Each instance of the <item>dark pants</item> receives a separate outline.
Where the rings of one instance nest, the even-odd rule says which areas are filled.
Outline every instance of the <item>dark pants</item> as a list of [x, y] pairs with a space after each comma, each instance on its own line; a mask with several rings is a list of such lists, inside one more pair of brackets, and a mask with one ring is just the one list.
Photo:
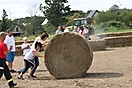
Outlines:
[[32, 72], [36, 67], [35, 63], [31, 60], [25, 60], [24, 58], [25, 64], [25, 70], [22, 72], [23, 74], [31, 67]]
[[[33, 77], [33, 73], [34, 74], [36, 70], [39, 65], [39, 61], [38, 57], [35, 56], [34, 61], [34, 62], [36, 66], [33, 70], [31, 74]], [[19, 72], [23, 72], [25, 69], [25, 67], [24, 67], [20, 70], [19, 71]]]
[[36, 70], [39, 65], [39, 61], [38, 57], [35, 56], [34, 61], [34, 62], [36, 66], [35, 70], [34, 68], [31, 74], [32, 76], [34, 74]]
[[4, 58], [0, 58], [0, 67], [5, 68], [2, 70], [1, 68], [0, 73], [1, 76], [0, 79], [4, 73], [4, 75], [9, 84], [10, 85], [14, 84], [13, 83], [13, 80], [8, 67], [6, 63], [6, 59]]

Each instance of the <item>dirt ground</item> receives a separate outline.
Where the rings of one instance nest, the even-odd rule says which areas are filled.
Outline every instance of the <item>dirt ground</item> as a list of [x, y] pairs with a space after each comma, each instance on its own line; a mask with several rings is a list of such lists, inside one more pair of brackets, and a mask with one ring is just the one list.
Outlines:
[[[38, 77], [33, 79], [27, 77], [27, 72], [24, 76], [25, 80], [19, 80], [17, 79], [18, 73], [12, 73], [14, 80], [18, 85], [14, 88], [132, 88], [132, 47], [120, 47], [118, 48], [107, 48], [106, 50], [102, 51], [97, 51], [93, 52], [93, 62], [90, 68], [85, 76], [81, 78], [71, 79], [64, 79], [58, 80], [53, 78], [49, 73], [44, 64], [44, 59], [42, 58], [40, 58], [40, 65], [37, 70], [35, 74]], [[19, 70], [22, 66], [23, 68], [23, 57], [21, 56], [16, 56], [15, 59], [14, 64], [14, 68], [15, 70]], [[7, 83], [4, 77], [4, 75], [0, 80], [0, 86], [1, 86]], [[6, 86], [1, 87], [3, 88], [8, 88], [7, 84]]]

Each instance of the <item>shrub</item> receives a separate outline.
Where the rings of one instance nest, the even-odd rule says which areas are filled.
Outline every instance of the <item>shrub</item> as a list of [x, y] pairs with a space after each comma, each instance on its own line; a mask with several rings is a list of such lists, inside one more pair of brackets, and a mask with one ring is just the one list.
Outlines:
[[100, 25], [95, 28], [95, 30], [100, 31], [101, 31], [108, 32], [106, 31], [112, 32], [123, 29], [129, 29], [129, 27], [125, 25], [126, 24], [118, 21], [109, 21], [107, 22], [101, 23]]

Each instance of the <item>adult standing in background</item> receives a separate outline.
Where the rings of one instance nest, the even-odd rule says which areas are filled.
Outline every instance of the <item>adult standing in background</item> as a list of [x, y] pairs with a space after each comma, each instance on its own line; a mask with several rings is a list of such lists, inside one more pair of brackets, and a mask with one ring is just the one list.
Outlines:
[[63, 25], [64, 32], [69, 32], [69, 30], [65, 27], [67, 26]]
[[[14, 86], [18, 84], [14, 83], [13, 84], [13, 79], [11, 75], [8, 67], [6, 63], [6, 55], [10, 53], [13, 47], [11, 45], [8, 50], [6, 43], [5, 45], [4, 41], [6, 36], [5, 32], [0, 32], [0, 67], [4, 69], [1, 69], [0, 72], [0, 79], [2, 76], [4, 72], [4, 75], [7, 81], [10, 88], [14, 88]], [[3, 70], [3, 71], [2, 72], [2, 70]]]
[[58, 29], [56, 30], [56, 34], [58, 34], [62, 33], [61, 26], [58, 26]]
[[16, 72], [13, 68], [13, 64], [15, 56], [15, 51], [16, 51], [15, 47], [16, 49], [15, 44], [15, 40], [12, 34], [12, 30], [10, 28], [8, 31], [8, 35], [6, 37], [4, 41], [5, 45], [6, 44], [8, 48], [8, 51], [11, 46], [12, 48], [12, 49], [8, 55], [7, 56], [8, 67], [10, 71], [10, 72], [14, 73], [12, 72]]
[[83, 30], [82, 34], [88, 41], [89, 39], [89, 29], [85, 26], [83, 26]]
[[79, 25], [77, 28], [77, 29], [80, 35], [81, 34], [82, 36], [82, 31]]
[[80, 33], [79, 32], [77, 29], [77, 26], [74, 26], [74, 30], [72, 32]]

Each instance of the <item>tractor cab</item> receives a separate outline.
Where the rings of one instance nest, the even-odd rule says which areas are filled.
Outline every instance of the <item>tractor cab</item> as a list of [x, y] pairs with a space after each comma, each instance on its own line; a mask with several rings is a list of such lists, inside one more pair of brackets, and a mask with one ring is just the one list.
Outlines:
[[80, 26], [88, 24], [87, 23], [87, 18], [78, 18], [74, 19], [74, 25], [76, 26]]

